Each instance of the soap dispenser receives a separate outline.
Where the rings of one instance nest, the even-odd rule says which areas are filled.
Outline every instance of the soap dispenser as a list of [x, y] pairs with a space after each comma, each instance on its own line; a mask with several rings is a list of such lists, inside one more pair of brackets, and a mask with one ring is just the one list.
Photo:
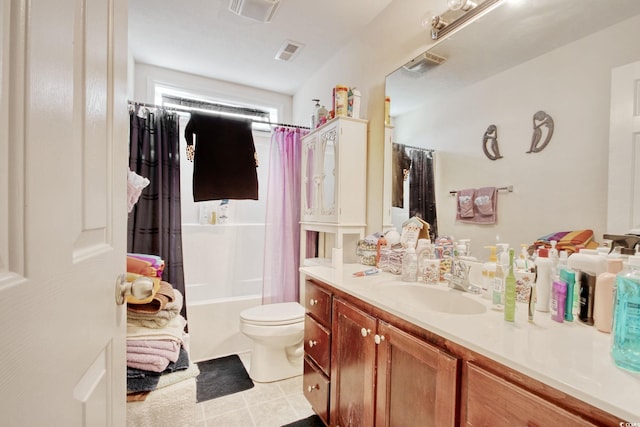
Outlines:
[[483, 264], [482, 269], [482, 297], [486, 299], [491, 299], [492, 285], [493, 281], [495, 277], [496, 269], [496, 263], [497, 259], [496, 254], [496, 246], [485, 246], [485, 248], [489, 249], [490, 253], [488, 261]]
[[640, 327], [640, 312], [638, 308], [640, 304], [640, 256], [629, 256], [627, 268], [616, 275], [616, 288], [614, 306], [611, 355], [616, 365], [622, 368], [635, 372], [640, 372]]

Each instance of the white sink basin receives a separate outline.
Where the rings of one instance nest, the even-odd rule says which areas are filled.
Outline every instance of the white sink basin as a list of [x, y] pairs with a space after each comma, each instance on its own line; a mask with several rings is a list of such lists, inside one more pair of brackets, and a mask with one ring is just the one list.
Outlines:
[[442, 313], [466, 315], [486, 313], [487, 308], [484, 304], [476, 300], [474, 296], [465, 294], [463, 292], [439, 286], [438, 287], [421, 284], [408, 284], [395, 284], [385, 285], [378, 290], [380, 295], [397, 305], [399, 309], [403, 308], [418, 311], [440, 312]]

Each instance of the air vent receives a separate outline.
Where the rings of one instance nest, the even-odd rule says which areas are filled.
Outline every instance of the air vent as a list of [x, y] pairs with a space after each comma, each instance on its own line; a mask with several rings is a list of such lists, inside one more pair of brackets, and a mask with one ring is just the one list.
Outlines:
[[300, 51], [304, 45], [302, 43], [296, 42], [290, 40], [286, 40], [282, 45], [276, 54], [275, 59], [283, 61], [291, 61]]
[[274, 15], [278, 7], [280, 0], [230, 0], [229, 9], [232, 12], [240, 16], [262, 22], [270, 22]]
[[422, 73], [427, 71], [432, 68], [445, 62], [446, 58], [430, 52], [425, 52], [403, 66], [403, 68], [409, 71], [417, 73]]

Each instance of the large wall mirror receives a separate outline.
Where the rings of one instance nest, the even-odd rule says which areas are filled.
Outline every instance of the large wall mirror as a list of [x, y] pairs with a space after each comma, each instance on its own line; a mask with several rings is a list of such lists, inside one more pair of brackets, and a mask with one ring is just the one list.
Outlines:
[[[609, 151], [612, 92], [614, 70], [640, 60], [640, 0], [509, 0], [443, 40], [437, 42], [422, 56], [389, 74], [386, 80], [386, 93], [391, 99], [391, 122], [385, 144], [398, 143], [410, 150], [433, 149], [434, 167], [433, 175], [438, 234], [472, 240], [473, 254], [486, 259], [481, 247], [504, 241], [516, 247], [553, 232], [587, 229], [593, 230], [595, 239], [600, 242], [604, 233], [625, 233], [630, 225], [621, 223], [615, 231], [607, 223]], [[487, 187], [505, 188], [497, 193], [496, 221], [490, 225], [457, 221], [458, 201], [457, 192]], [[393, 154], [390, 147], [385, 147], [385, 204], [383, 216], [385, 227], [398, 226], [409, 215], [407, 191], [403, 207], [390, 207], [392, 175], [400, 166], [387, 157]], [[544, 112], [555, 123], [552, 137], [542, 150], [530, 152], [541, 122], [538, 112]], [[483, 148], [486, 139], [489, 143], [489, 157]], [[638, 86], [629, 81], [629, 93]], [[491, 150], [497, 146], [500, 156]], [[493, 124], [495, 133], [488, 134]]]

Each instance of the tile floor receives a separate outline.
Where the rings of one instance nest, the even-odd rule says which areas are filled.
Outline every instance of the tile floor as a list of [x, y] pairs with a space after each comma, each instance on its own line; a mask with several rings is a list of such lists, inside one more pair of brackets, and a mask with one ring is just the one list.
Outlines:
[[[255, 383], [254, 387], [248, 390], [199, 403], [196, 406], [196, 427], [279, 427], [310, 416], [314, 413], [303, 394], [302, 383], [302, 375], [291, 379], [270, 383]], [[250, 354], [246, 353], [239, 355], [248, 372], [249, 370]]]

